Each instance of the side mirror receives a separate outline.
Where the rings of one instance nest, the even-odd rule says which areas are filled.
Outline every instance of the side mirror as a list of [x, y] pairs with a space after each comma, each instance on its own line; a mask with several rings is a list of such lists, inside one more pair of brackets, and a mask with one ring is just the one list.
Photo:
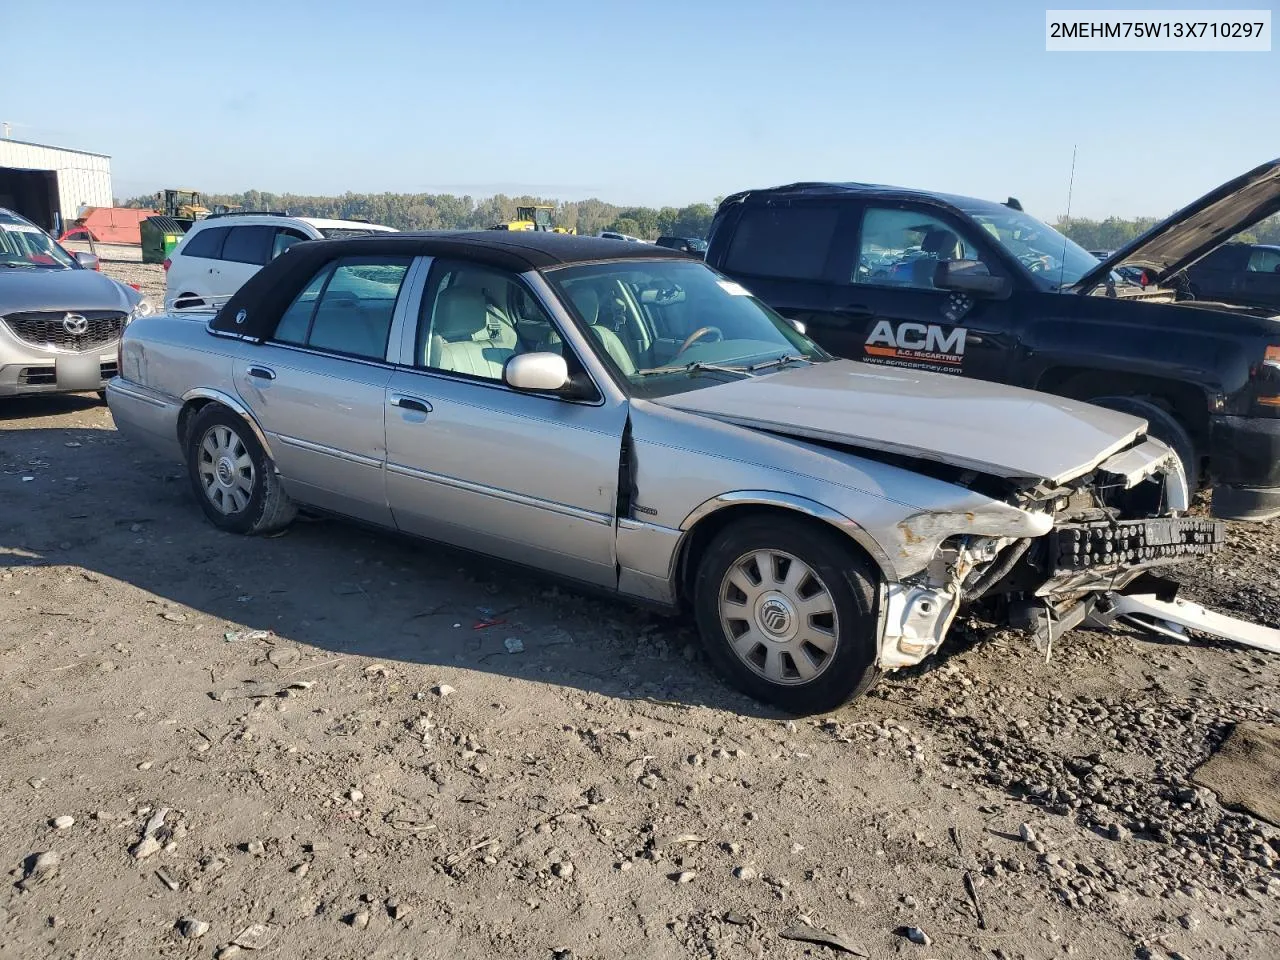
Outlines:
[[798, 333], [802, 335], [807, 335], [807, 328], [803, 322], [790, 318], [784, 318], [788, 324]]
[[561, 391], [571, 383], [567, 364], [563, 357], [557, 354], [548, 352], [540, 352], [517, 355], [508, 360], [503, 371], [503, 380], [509, 386], [520, 391], [551, 392]]
[[74, 257], [78, 264], [83, 268], [96, 271], [100, 271], [99, 259], [95, 254], [86, 252], [75, 252]]
[[1011, 294], [1012, 284], [1007, 278], [992, 276], [985, 265], [978, 260], [961, 260], [940, 261], [934, 269], [933, 284], [935, 288], [960, 292], [974, 296], [996, 299], [1005, 299]]

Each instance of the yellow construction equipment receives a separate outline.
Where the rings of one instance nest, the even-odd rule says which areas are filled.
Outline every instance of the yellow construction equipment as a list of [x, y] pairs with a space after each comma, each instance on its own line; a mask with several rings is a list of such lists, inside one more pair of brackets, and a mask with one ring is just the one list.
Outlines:
[[191, 222], [206, 218], [211, 211], [203, 204], [201, 194], [193, 190], [168, 188], [157, 193], [157, 206], [164, 215], [176, 220]]
[[512, 220], [492, 225], [489, 229], [498, 230], [555, 232], [565, 234], [576, 234], [576, 229], [553, 225], [551, 217], [554, 207], [547, 205], [517, 206], [516, 217]]

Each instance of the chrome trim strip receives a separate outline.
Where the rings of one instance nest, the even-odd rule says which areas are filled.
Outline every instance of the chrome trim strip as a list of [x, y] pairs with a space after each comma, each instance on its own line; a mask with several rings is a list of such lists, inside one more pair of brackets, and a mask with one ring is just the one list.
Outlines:
[[384, 462], [379, 458], [366, 456], [316, 443], [287, 435], [277, 434], [278, 438], [282, 444], [299, 449], [328, 456], [360, 465], [376, 468], [380, 468]]
[[[265, 433], [256, 419], [244, 404], [225, 393], [211, 388], [198, 387], [188, 391], [181, 398], [184, 404], [194, 399], [205, 399], [215, 401], [237, 413], [247, 423], [269, 458], [274, 459]], [[180, 442], [185, 438], [179, 437]]]
[[613, 526], [614, 517], [610, 514], [601, 514], [564, 504], [441, 475], [394, 463], [387, 462], [387, 471], [408, 478], [431, 482], [525, 506], [531, 507], [606, 526]]
[[120, 376], [108, 381], [107, 388], [112, 392], [136, 401], [162, 409], [175, 405], [119, 385]]

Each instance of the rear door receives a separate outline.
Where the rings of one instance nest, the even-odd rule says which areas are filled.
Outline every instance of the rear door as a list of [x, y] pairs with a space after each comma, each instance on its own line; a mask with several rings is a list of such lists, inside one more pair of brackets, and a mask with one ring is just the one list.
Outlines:
[[834, 250], [834, 241], [847, 203], [835, 200], [793, 200], [745, 205], [741, 211], [719, 266], [722, 271], [737, 280], [753, 294], [784, 316], [809, 325], [825, 323], [831, 343], [838, 343], [838, 332], [830, 317], [834, 293], [829, 267]]
[[214, 296], [227, 297], [233, 294], [269, 260], [276, 228], [265, 225], [241, 225], [231, 227], [222, 246], [217, 287]]
[[1222, 246], [1186, 270], [1186, 274], [1194, 294], [1199, 300], [1228, 299], [1234, 294], [1242, 294], [1244, 276], [1250, 260], [1251, 247], [1241, 244], [1230, 244]]
[[386, 454], [382, 407], [394, 367], [386, 359], [392, 331], [403, 313], [403, 292], [411, 285], [412, 257], [382, 256], [336, 258], [322, 265], [283, 313], [270, 340], [253, 350], [249, 360], [236, 360], [234, 372], [238, 392], [264, 430], [287, 489], [300, 501], [336, 513], [391, 527], [392, 523], [383, 474]]
[[1280, 307], [1280, 247], [1258, 246], [1251, 250], [1245, 270], [1239, 280], [1241, 295], [1249, 302], [1276, 306]]
[[220, 286], [221, 253], [229, 228], [211, 226], [193, 231], [184, 241], [171, 259], [171, 265], [166, 275], [166, 301], [175, 301], [177, 306], [197, 306], [204, 302], [211, 302]]
[[877, 364], [938, 371], [994, 380], [1007, 380], [1016, 342], [1012, 298], [1002, 300], [964, 297], [934, 286], [933, 275], [938, 263], [950, 260], [978, 261], [993, 275], [1005, 275], [1004, 268], [972, 225], [935, 208], [894, 201], [859, 205], [841, 222], [836, 241], [835, 284], [831, 310], [815, 322], [808, 332], [820, 343], [840, 355]]

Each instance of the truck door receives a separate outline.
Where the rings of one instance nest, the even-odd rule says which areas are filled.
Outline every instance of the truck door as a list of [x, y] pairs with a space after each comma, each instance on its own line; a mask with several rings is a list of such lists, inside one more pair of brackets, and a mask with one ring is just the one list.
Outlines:
[[994, 275], [1003, 275], [1004, 268], [989, 252], [970, 224], [954, 221], [940, 210], [899, 203], [858, 205], [843, 217], [835, 242], [830, 310], [808, 330], [819, 342], [841, 355], [875, 364], [924, 369], [1009, 383], [1015, 338], [1011, 299], [989, 299], [963, 295], [934, 287], [933, 274], [938, 263], [947, 260], [977, 261]]

